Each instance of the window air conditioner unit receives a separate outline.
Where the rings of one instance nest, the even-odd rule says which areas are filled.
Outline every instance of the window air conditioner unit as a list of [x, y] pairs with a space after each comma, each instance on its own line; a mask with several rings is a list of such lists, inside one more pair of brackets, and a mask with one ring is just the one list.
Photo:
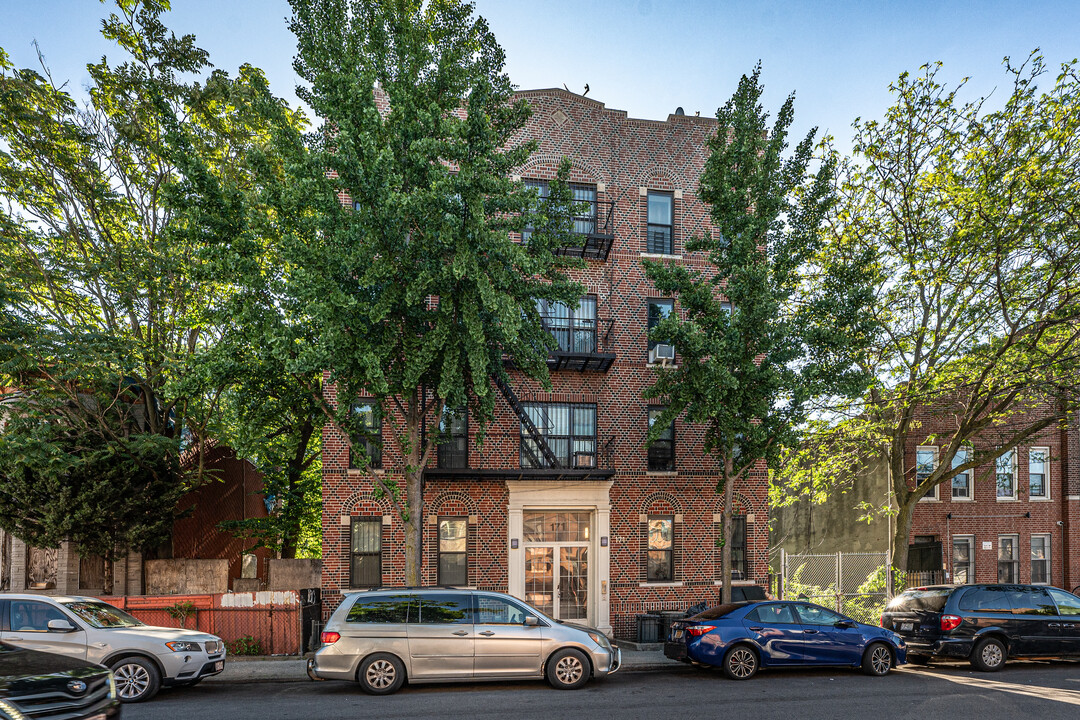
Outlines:
[[665, 365], [674, 361], [675, 357], [674, 345], [662, 344], [658, 344], [649, 352], [649, 359], [650, 363], [659, 363]]

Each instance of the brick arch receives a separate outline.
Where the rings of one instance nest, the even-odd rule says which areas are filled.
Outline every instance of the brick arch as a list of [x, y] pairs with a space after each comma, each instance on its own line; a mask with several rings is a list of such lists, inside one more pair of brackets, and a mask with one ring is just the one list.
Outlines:
[[671, 185], [672, 188], [683, 189], [685, 190], [691, 188], [685, 177], [680, 171], [659, 165], [656, 165], [639, 173], [632, 184], [638, 186], [650, 187], [650, 180], [656, 178], [660, 178]]
[[465, 507], [468, 515], [479, 515], [478, 506], [476, 500], [466, 493], [459, 491], [445, 491], [427, 503], [430, 513], [437, 515], [443, 506], [450, 502], [459, 502]]
[[[564, 156], [556, 153], [534, 153], [524, 165], [518, 171], [523, 176], [527, 176], [531, 170], [541, 165], [548, 164], [556, 169]], [[575, 157], [570, 156], [572, 171], [576, 170], [588, 180], [594, 183], [604, 182], [599, 170], [589, 162]], [[539, 178], [543, 180], [552, 178]]]
[[386, 497], [374, 497], [374, 490], [368, 489], [356, 491], [341, 504], [341, 514], [351, 514], [358, 505], [363, 502], [371, 502], [376, 504], [381, 510], [383, 514], [391, 514], [393, 510], [392, 506]]
[[[750, 514], [755, 513], [755, 507], [751, 499], [744, 494], [738, 491], [733, 491], [733, 502], [736, 509], [742, 507], [742, 514]], [[722, 514], [724, 509], [723, 497], [721, 496], [717, 501], [714, 510], [715, 514]]]
[[640, 514], [648, 514], [650, 507], [657, 502], [666, 502], [672, 507], [674, 514], [681, 514], [684, 512], [681, 501], [673, 494], [665, 491], [658, 491], [647, 496], [643, 499], [640, 510]]

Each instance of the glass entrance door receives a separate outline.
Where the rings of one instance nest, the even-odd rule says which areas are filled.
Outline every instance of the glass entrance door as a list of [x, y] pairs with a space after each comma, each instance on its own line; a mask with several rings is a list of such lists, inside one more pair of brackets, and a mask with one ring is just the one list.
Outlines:
[[525, 599], [539, 609], [557, 619], [568, 620], [584, 620], [588, 618], [589, 567], [588, 562], [591, 517], [589, 512], [524, 512], [525, 570]]

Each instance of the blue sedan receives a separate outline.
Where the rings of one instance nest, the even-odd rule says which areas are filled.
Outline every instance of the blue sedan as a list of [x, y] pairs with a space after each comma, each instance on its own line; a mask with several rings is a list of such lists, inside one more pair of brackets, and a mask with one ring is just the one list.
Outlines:
[[861, 667], [868, 675], [882, 676], [906, 661], [906, 647], [901, 637], [890, 630], [857, 622], [828, 609], [806, 602], [769, 601], [743, 604], [719, 605], [691, 618], [673, 623], [665, 647], [665, 656], [678, 660], [721, 667], [729, 678], [737, 680], [749, 679], [762, 667], [825, 666]]

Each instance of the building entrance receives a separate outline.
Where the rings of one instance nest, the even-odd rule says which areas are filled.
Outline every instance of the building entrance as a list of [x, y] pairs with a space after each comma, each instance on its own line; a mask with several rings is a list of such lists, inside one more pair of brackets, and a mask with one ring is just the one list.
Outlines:
[[525, 558], [525, 599], [539, 609], [557, 619], [566, 620], [588, 620], [589, 604], [589, 556], [592, 514], [586, 511], [523, 511], [523, 535]]

